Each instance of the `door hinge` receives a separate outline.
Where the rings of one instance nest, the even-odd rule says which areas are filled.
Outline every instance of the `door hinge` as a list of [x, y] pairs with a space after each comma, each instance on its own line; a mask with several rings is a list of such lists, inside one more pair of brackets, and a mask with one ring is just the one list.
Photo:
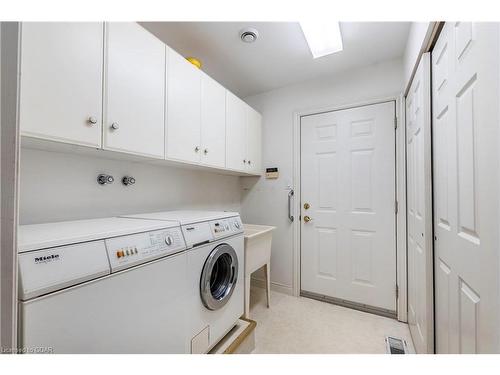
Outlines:
[[396, 299], [400, 298], [399, 297], [399, 288], [397, 284], [396, 283], [395, 289]]
[[398, 201], [395, 201], [395, 214], [398, 214]]
[[398, 120], [396, 116], [394, 119], [394, 128], [397, 129]]

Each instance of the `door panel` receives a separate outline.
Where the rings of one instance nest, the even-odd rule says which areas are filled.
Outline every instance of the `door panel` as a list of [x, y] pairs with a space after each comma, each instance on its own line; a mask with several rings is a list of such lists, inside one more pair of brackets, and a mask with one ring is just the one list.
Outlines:
[[199, 163], [200, 162], [201, 148], [201, 75], [199, 69], [195, 67], [183, 57], [172, 50], [169, 50], [168, 79], [167, 90], [168, 94], [167, 99], [167, 156], [169, 158]]
[[445, 24], [432, 53], [433, 89], [434, 110], [433, 117], [433, 147], [435, 155], [433, 166], [434, 172], [435, 222], [436, 312], [436, 343], [438, 353], [484, 353], [499, 352], [499, 260], [498, 221], [498, 139], [499, 25], [491, 23], [458, 23]]
[[395, 284], [396, 269], [395, 234], [395, 137], [394, 125], [395, 111], [394, 102], [379, 104], [308, 116], [301, 118], [301, 204], [309, 203], [311, 208], [302, 210], [302, 217], [309, 216], [313, 220], [301, 223], [301, 290], [392, 311], [396, 311]]
[[240, 99], [227, 90], [226, 95], [226, 168], [242, 171], [246, 171], [247, 150], [246, 143], [246, 129], [247, 125], [246, 104]]
[[247, 171], [251, 173], [261, 174], [261, 126], [262, 118], [259, 113], [249, 106], [245, 109], [247, 110]]
[[103, 135], [104, 149], [126, 152], [160, 158], [164, 158], [164, 140], [165, 124], [164, 119], [165, 99], [165, 45], [137, 23], [107, 23], [107, 51], [105, 119]]
[[422, 56], [406, 99], [407, 170], [407, 187], [408, 195], [407, 206], [408, 244], [408, 321], [416, 351], [420, 353], [434, 353], [433, 280], [432, 220], [431, 154], [430, 62], [430, 53]]
[[450, 323], [451, 319], [449, 307], [450, 305], [450, 276], [451, 270], [443, 261], [439, 260], [438, 264], [436, 264], [436, 269], [435, 276], [436, 282], [435, 286], [436, 290], [436, 296], [439, 292], [440, 304], [440, 308], [436, 310], [436, 353], [450, 353], [450, 338], [451, 330]]
[[101, 144], [102, 114], [102, 72], [103, 50], [103, 23], [37, 23], [27, 22], [22, 24], [20, 100], [20, 125], [22, 134], [35, 137], [94, 147], [99, 148]]
[[225, 117], [226, 97], [226, 90], [210, 77], [201, 72], [201, 161], [203, 164], [220, 167], [225, 167], [225, 135], [226, 121]]

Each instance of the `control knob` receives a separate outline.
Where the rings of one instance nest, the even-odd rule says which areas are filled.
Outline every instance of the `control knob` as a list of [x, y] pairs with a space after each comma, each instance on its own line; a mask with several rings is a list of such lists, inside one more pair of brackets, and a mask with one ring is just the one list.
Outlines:
[[238, 220], [235, 220], [234, 222], [234, 226], [238, 229], [240, 229], [240, 224]]
[[172, 236], [169, 235], [165, 237], [165, 242], [167, 246], [171, 246], [173, 244], [173, 240]]

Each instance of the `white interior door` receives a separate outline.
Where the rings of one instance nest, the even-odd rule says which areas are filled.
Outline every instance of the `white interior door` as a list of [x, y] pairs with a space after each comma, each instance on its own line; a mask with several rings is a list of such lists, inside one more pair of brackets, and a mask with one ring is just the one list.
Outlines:
[[[365, 305], [389, 312], [396, 311], [395, 173], [395, 101], [302, 117], [301, 122], [301, 203], [302, 207], [301, 236], [301, 291]], [[306, 215], [312, 220], [306, 222]]]
[[436, 351], [440, 353], [476, 353], [499, 352], [499, 198], [499, 149], [499, 25], [495, 23], [446, 23], [432, 52], [433, 132], [433, 148], [435, 259]]
[[408, 289], [408, 321], [414, 345], [417, 353], [434, 353], [433, 288], [432, 214], [431, 155], [431, 138], [430, 53], [426, 53], [422, 57], [406, 99], [407, 185], [407, 213]]

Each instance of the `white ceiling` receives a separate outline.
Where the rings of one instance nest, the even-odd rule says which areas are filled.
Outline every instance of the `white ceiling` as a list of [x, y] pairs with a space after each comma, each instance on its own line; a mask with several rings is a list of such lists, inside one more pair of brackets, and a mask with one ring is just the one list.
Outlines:
[[[196, 57], [202, 61], [204, 71], [239, 96], [244, 97], [314, 78], [330, 75], [352, 68], [369, 65], [386, 60], [398, 58], [403, 55], [410, 26], [410, 22], [351, 22], [341, 23], [344, 51], [316, 59], [312, 58], [299, 24], [290, 22], [143, 22], [142, 25], [182, 55]], [[257, 28], [260, 34], [259, 38], [255, 43], [249, 44], [241, 42], [238, 31], [247, 26]]]

